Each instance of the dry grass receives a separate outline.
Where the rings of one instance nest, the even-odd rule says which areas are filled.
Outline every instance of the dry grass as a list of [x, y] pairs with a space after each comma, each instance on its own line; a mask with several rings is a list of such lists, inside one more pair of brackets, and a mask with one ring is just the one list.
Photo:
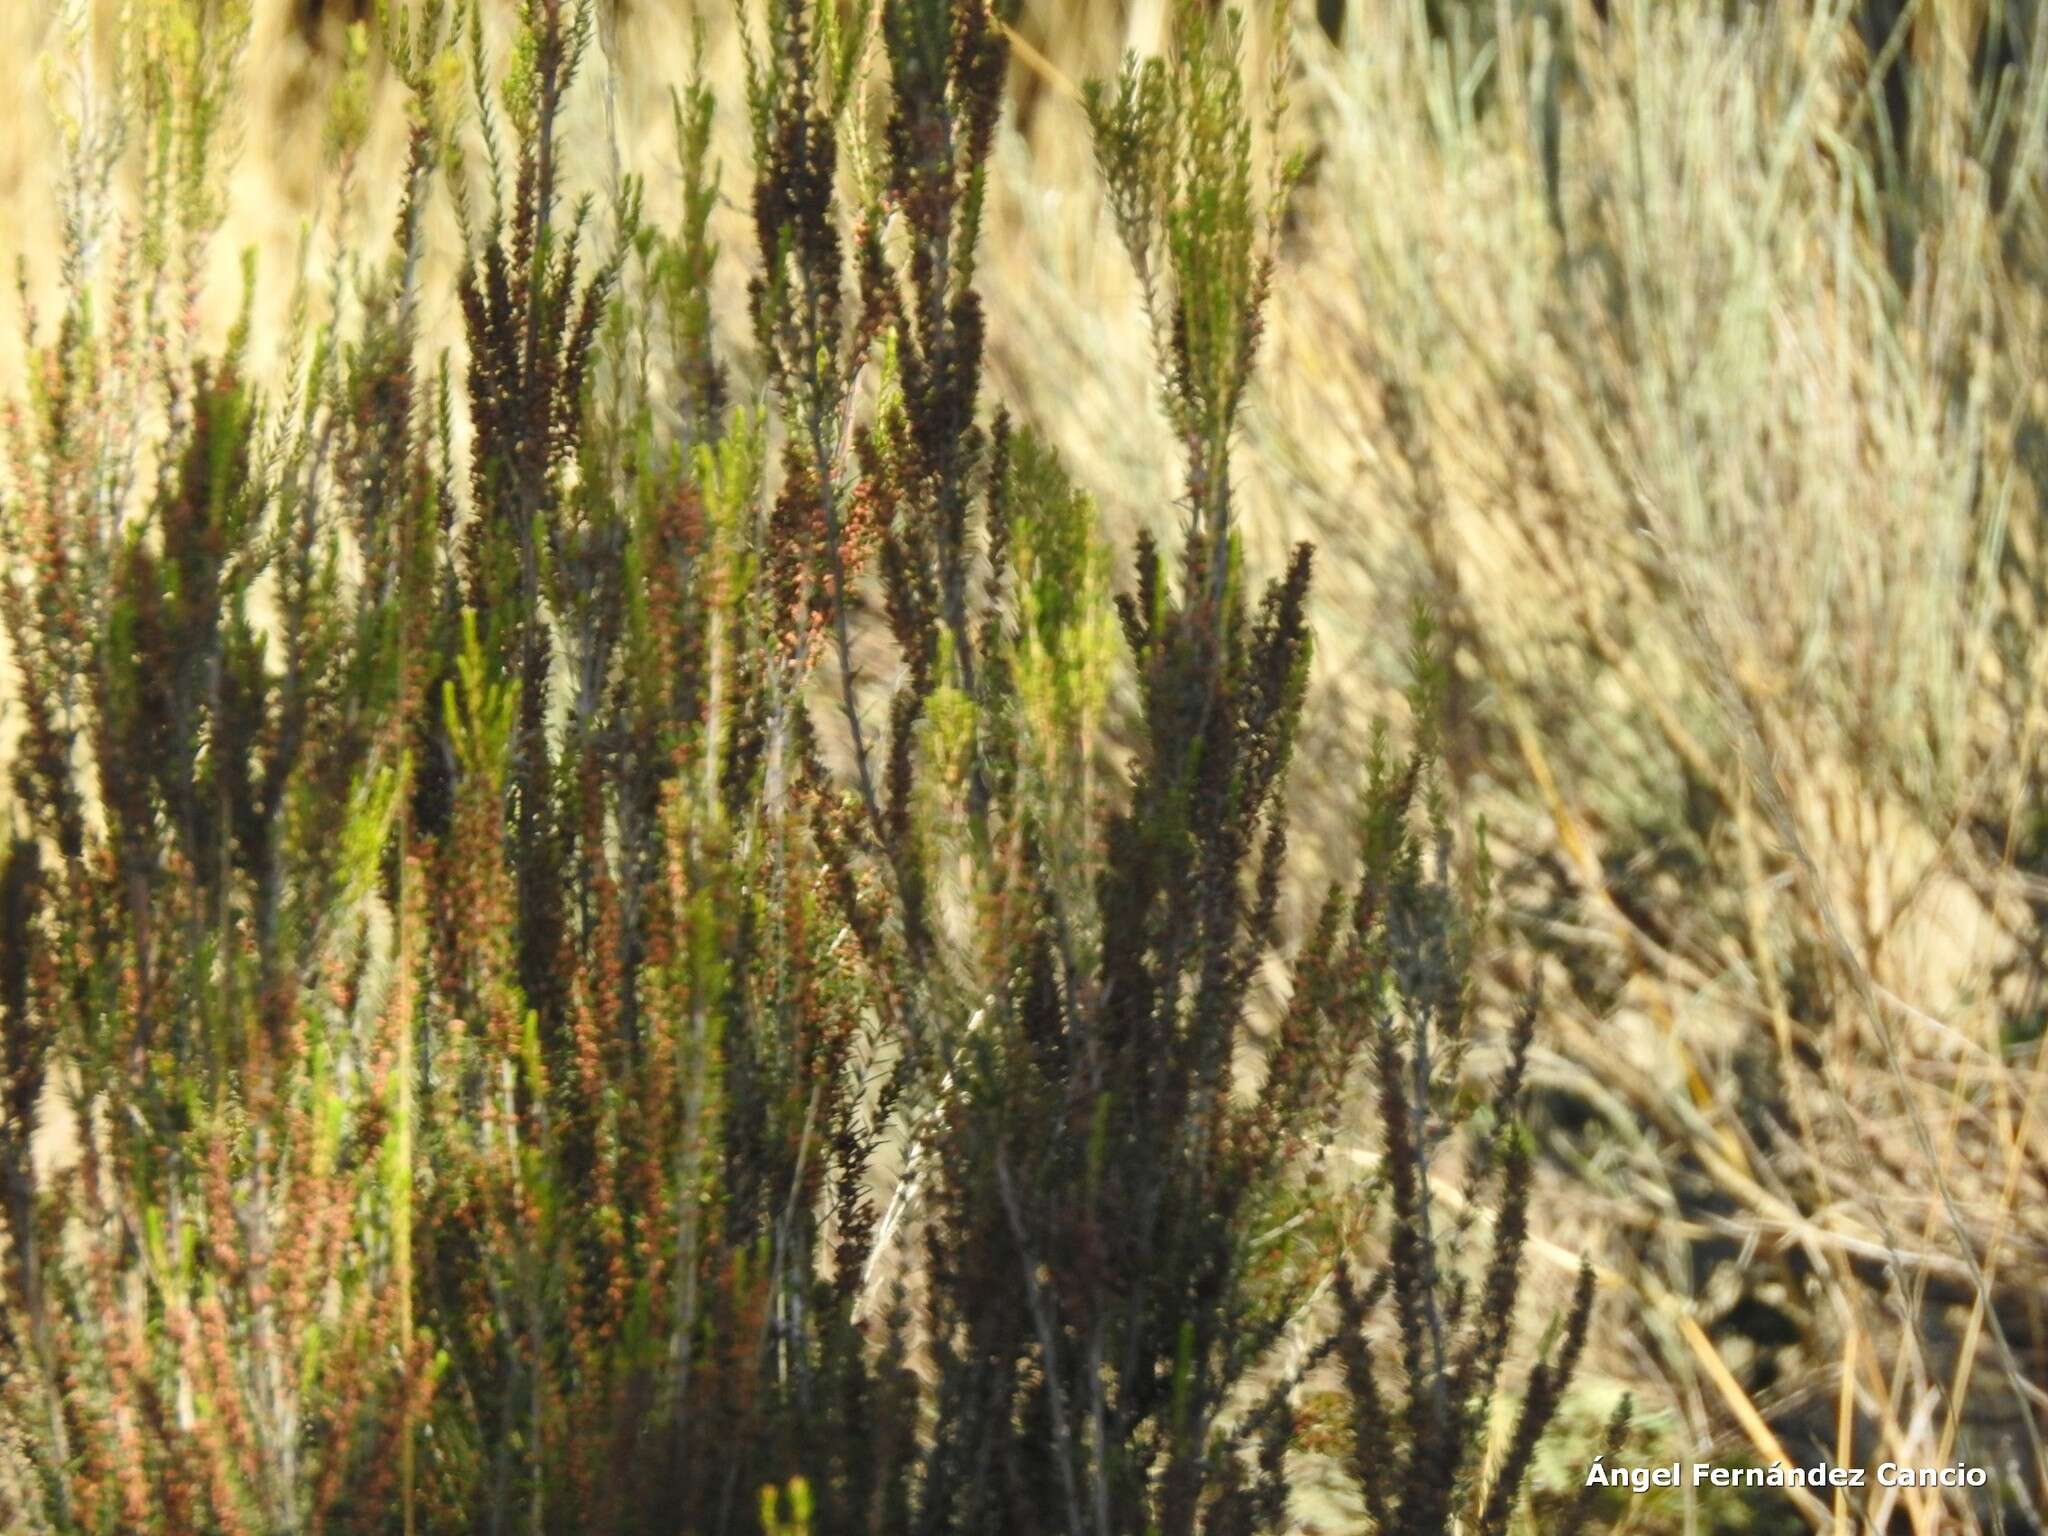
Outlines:
[[[1332, 123], [1321, 201], [1332, 233], [1310, 253], [1275, 447], [1355, 571], [1401, 571], [1445, 607], [1464, 640], [1476, 704], [1469, 770], [1527, 881], [1524, 907], [1574, 975], [1556, 1018], [1561, 1091], [1643, 1130], [1602, 1150], [1645, 1300], [1665, 1286], [1710, 1328], [1759, 1303], [1800, 1318], [1810, 1356], [1768, 1387], [1793, 1433], [1825, 1430], [1844, 1335], [1861, 1341], [1873, 1432], [1890, 1444], [1950, 1445], [1966, 1412], [1997, 1423], [2020, 1467], [2039, 1456], [2016, 1402], [2044, 1372], [2035, 1295], [2048, 1241], [2040, 1220], [2042, 1060], [2029, 1038], [2038, 982], [2037, 881], [2019, 845], [2032, 812], [2041, 653], [2034, 607], [2040, 299], [2028, 193], [1999, 209], [1958, 128], [1931, 151], [1923, 223], [1903, 288], [1858, 204], [1855, 60], [1844, 31], [1787, 8], [1726, 21], [1690, 7], [1665, 7], [1567, 43], [1529, 25], [1504, 32], [1500, 109], [1477, 113], [1454, 84], [1469, 64], [1398, 27], [1317, 71]], [[1650, 1309], [1643, 1341], [1680, 1385], [1703, 1366], [1695, 1433], [1751, 1390]], [[1998, 1294], [2005, 1342], [1985, 1340], [1979, 1286]], [[1546, 185], [1545, 120], [1562, 166]], [[2040, 110], [2038, 73], [2016, 107]]]
[[[1342, 47], [1305, 46], [1299, 112], [1318, 159], [1292, 231], [1264, 389], [1246, 442], [1248, 534], [1260, 564], [1304, 534], [1323, 544], [1309, 827], [1339, 827], [1365, 720], [1394, 706], [1401, 613], [1417, 593], [1437, 603], [1461, 649], [1457, 775], [1490, 822], [1521, 939], [1498, 968], [1513, 983], [1536, 952], [1551, 981], [1544, 1079], [1553, 1104], [1547, 1254], [1593, 1248], [1615, 1293], [1601, 1366], [1641, 1395], [1673, 1452], [1948, 1462], [1965, 1446], [2041, 1499], [2048, 1477], [2031, 1424], [2048, 1400], [2048, 1062], [2039, 1025], [2048, 851], [2041, 846], [2043, 368], [2048, 288], [2037, 187], [1999, 199], [1969, 123], [1967, 6], [1916, 37], [1924, 119], [1904, 262], [1884, 238], [1854, 31], [1837, 8], [1617, 4], [1603, 29], [1585, 7], [1467, 6], [1481, 40], [1432, 37], [1419, 4], [1358, 0]], [[1173, 495], [1144, 329], [1094, 181], [1072, 80], [1162, 36], [1164, 6], [1047, 0], [1020, 19], [1024, 112], [999, 145], [986, 277], [1000, 390], [1048, 434], [1115, 523]], [[305, 229], [311, 266], [386, 218], [396, 131], [381, 119], [349, 179], [323, 167], [324, 107], [344, 65], [339, 24], [302, 30], [296, 1], [261, 0], [247, 66], [245, 149], [208, 281], [207, 326], [228, 324], [237, 250], [259, 251], [259, 356], [276, 357]], [[611, 74], [576, 100], [570, 153], [593, 191], [642, 170], [658, 217], [673, 193], [667, 91], [687, 61], [689, 22], [664, 5], [621, 2], [604, 35]], [[60, 37], [49, 0], [6, 7], [0, 42], [19, 129], [0, 152], [1, 252], [49, 287], [59, 140], [36, 59]], [[1860, 1511], [1879, 1529], [1971, 1529], [1963, 1504], [1877, 1491], [1794, 1511], [1820, 1527]], [[714, 13], [708, 50], [727, 168], [744, 162], [736, 33]], [[2034, 66], [2010, 106], [2039, 132], [2048, 68]], [[744, 271], [731, 261], [720, 302], [736, 317]], [[729, 248], [745, 249], [741, 208], [725, 209]], [[434, 260], [455, 259], [445, 218]]]

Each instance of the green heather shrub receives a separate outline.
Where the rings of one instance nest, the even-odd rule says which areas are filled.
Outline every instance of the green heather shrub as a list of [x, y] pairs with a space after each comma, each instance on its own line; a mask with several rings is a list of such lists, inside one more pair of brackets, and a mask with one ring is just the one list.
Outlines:
[[[1507, 1531], [1589, 1331], [1591, 1271], [1527, 1375], [1510, 1371], [1533, 1169], [1518, 1106], [1536, 1010], [1518, 1016], [1495, 1087], [1470, 1071], [1484, 844], [1456, 838], [1437, 759], [1443, 676], [1426, 623], [1414, 638], [1416, 741], [1374, 745], [1358, 819], [1357, 868], [1289, 958], [1286, 779], [1310, 665], [1308, 548], [1257, 586], [1233, 519], [1231, 451], [1254, 366], [1292, 164], [1263, 172], [1259, 146], [1282, 126], [1283, 56], [1256, 134], [1235, 18], [1185, 9], [1177, 48], [1087, 95], [1109, 202], [1142, 285], [1185, 476], [1174, 546], [1141, 538], [1119, 597], [1091, 505], [1050, 451], [985, 401], [977, 249], [1008, 51], [999, 17], [970, 0], [769, 6], [753, 23], [744, 91], [754, 137], [751, 395], [713, 343], [711, 92], [696, 75], [676, 93], [681, 220], [657, 229], [630, 180], [604, 209], [568, 194], [560, 116], [595, 36], [589, 5], [525, 0], [509, 67], [495, 70], [477, 6], [386, 9], [356, 43], [408, 88], [410, 157], [394, 242], [382, 260], [336, 259], [278, 395], [250, 387], [243, 330], [210, 356], [185, 317], [218, 194], [214, 136], [245, 19], [215, 6], [156, 0], [117, 105], [147, 174], [140, 223], [107, 211], [124, 137], [76, 136], [66, 301], [11, 418], [1, 599], [20, 686], [12, 845], [0, 877], [6, 1263], [0, 1291], [0, 1510], [10, 1531], [1269, 1533], [1290, 1529], [1298, 1402], [1326, 1364], [1349, 1406], [1349, 1472], [1373, 1531]], [[459, 215], [464, 368], [421, 358], [424, 216], [442, 194]], [[1379, 1129], [1365, 1241], [1332, 1217], [1327, 1138], [1361, 1104]], [[1447, 1216], [1432, 1180], [1452, 1143], [1464, 1147], [1468, 1200]], [[363, 131], [357, 92], [335, 140]]]

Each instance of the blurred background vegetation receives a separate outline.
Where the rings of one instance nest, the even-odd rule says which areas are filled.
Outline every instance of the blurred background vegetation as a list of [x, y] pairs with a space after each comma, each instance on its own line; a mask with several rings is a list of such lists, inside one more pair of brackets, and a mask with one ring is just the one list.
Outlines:
[[[1576, 1466], [1625, 1390], [1652, 1456], [1991, 1464], [2019, 1494], [2006, 1529], [2040, 1528], [2040, 1430], [2048, 1395], [2048, 809], [2042, 798], [2048, 553], [2048, 27], [2030, 0], [1319, 0], [1297, 12], [1290, 130], [1310, 156], [1284, 231], [1263, 372], [1241, 433], [1239, 511], [1253, 569], [1276, 574], [1297, 539], [1319, 544], [1312, 696], [1296, 779], [1295, 860], [1339, 873], [1370, 720], [1402, 713], [1404, 611], [1419, 597], [1436, 611], [1450, 650], [1445, 760], [1463, 805], [1486, 819], [1508, 941], [1480, 961], [1494, 996], [1545, 988], [1531, 1069], [1539, 1150], [1535, 1265], [1560, 1300], [1584, 1251], [1609, 1297], [1583, 1367]], [[1026, 0], [1013, 19], [1012, 98], [994, 149], [982, 267], [994, 391], [1051, 444], [1121, 537], [1180, 492], [1147, 329], [1097, 181], [1076, 82], [1165, 42], [1164, 0]], [[292, 278], [388, 231], [403, 184], [401, 87], [358, 30], [364, 0], [258, 0], [240, 79], [222, 106], [235, 157], [215, 242], [193, 255], [186, 296], [216, 341], [235, 323], [253, 249], [252, 370], [282, 368], [299, 291]], [[656, 221], [673, 220], [682, 185], [670, 101], [701, 24], [726, 193], [711, 230], [730, 251], [747, 251], [740, 40], [724, 7], [608, 0], [593, 61], [564, 110], [564, 184], [602, 199], [638, 172]], [[0, 260], [20, 263], [27, 303], [56, 291], [66, 158], [95, 128], [57, 112], [63, 70], [88, 71], [123, 7], [16, 0], [0, 19], [10, 131], [0, 142]], [[1637, 1500], [1634, 1530], [1973, 1529], [1985, 1511], [1935, 1491], [1868, 1490], [1852, 1504], [1670, 1494]], [[458, 345], [453, 212], [428, 214], [423, 338]], [[716, 275], [722, 335], [744, 336], [745, 259]], [[740, 398], [760, 388], [759, 359], [727, 357]], [[0, 382], [19, 391], [24, 354], [10, 338]]]

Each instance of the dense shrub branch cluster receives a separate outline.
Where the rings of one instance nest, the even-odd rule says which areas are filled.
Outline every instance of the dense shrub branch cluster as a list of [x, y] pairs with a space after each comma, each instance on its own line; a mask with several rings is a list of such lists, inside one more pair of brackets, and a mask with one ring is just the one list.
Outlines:
[[[1381, 743], [1364, 790], [1356, 883], [1331, 895], [1298, 958], [1283, 944], [1288, 772], [1310, 669], [1308, 548], [1259, 587], [1231, 519], [1231, 454], [1273, 275], [1272, 234], [1294, 170], [1259, 171], [1233, 19], [1186, 11], [1178, 50], [1089, 96], [1109, 196], [1147, 294], [1188, 490], [1178, 554], [1143, 538], [1115, 604], [1092, 508], [1047, 449], [986, 400], [977, 256], [1007, 60], [1003, 18], [975, 0], [768, 6], [750, 41], [757, 409], [738, 403], [711, 327], [712, 96], [696, 78], [676, 94], [681, 220], [656, 229], [633, 182], [617, 188], [608, 240], [590, 200], [567, 204], [559, 117], [596, 34], [589, 4], [524, 0], [509, 66], [493, 70], [476, 5], [381, 14], [376, 46], [411, 98], [409, 173], [389, 257], [331, 275], [333, 328], [307, 324], [287, 395], [250, 387], [241, 331], [219, 357], [140, 298], [165, 231], [203, 240], [211, 203], [202, 144], [240, 36], [235, 18], [164, 0], [186, 43], [133, 107], [184, 147], [103, 284], [77, 235], [67, 305], [11, 418], [0, 613], [22, 679], [14, 841], [0, 874], [5, 1270], [0, 1292], [0, 1506], [9, 1529], [88, 1532], [769, 1531], [1240, 1535], [1287, 1530], [1304, 1378], [1330, 1360], [1353, 1409], [1352, 1475], [1378, 1531], [1505, 1530], [1587, 1337], [1590, 1280], [1524, 1385], [1499, 1457], [1485, 1454], [1517, 1311], [1532, 1169], [1517, 1114], [1533, 1007], [1484, 1116], [1463, 1112], [1477, 895], [1458, 879], [1430, 731], [1401, 759]], [[1322, 1198], [1300, 1172], [1358, 1099], [1378, 1121], [1383, 1240], [1358, 1249], [1274, 1240]], [[422, 213], [444, 175], [461, 219], [465, 388], [421, 361]], [[1431, 1183], [1453, 1138], [1476, 1147], [1494, 1235], [1473, 1281]], [[1419, 718], [1439, 711], [1427, 638], [1417, 648]], [[1315, 1280], [1335, 1274], [1339, 1316], [1318, 1334]], [[484, 202], [468, 189], [462, 143], [484, 149]], [[847, 136], [869, 121], [874, 158], [846, 164]]]

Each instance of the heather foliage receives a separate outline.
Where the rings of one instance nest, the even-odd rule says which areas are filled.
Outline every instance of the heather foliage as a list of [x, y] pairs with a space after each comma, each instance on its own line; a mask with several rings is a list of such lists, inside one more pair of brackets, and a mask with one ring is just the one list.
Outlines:
[[[1506, 1529], [1587, 1337], [1590, 1277], [1491, 1447], [1520, 1293], [1532, 1169], [1518, 1110], [1535, 1012], [1522, 1014], [1490, 1095], [1468, 1069], [1486, 861], [1455, 835], [1437, 767], [1442, 674], [1426, 626], [1417, 632], [1414, 747], [1375, 749], [1358, 820], [1357, 879], [1331, 894], [1299, 959], [1283, 944], [1289, 763], [1307, 694], [1309, 549], [1259, 585], [1232, 522], [1232, 460], [1295, 165], [1270, 168], [1284, 55], [1255, 134], [1238, 21], [1186, 7], [1176, 49], [1088, 95], [1108, 196], [1142, 285], [1185, 478], [1177, 544], [1140, 539], [1120, 597], [1089, 499], [986, 395], [977, 256], [1008, 46], [1000, 17], [970, 0], [767, 6], [750, 31], [755, 405], [741, 403], [711, 321], [712, 93], [695, 75], [674, 96], [681, 215], [657, 228], [633, 179], [572, 200], [559, 125], [598, 32], [583, 0], [524, 0], [503, 62], [475, 5], [384, 6], [351, 47], [358, 85], [374, 52], [405, 90], [409, 155], [393, 245], [311, 277], [282, 395], [248, 385], [243, 332], [208, 356], [186, 294], [216, 210], [214, 139], [243, 19], [221, 7], [162, 0], [105, 131], [78, 131], [66, 306], [11, 417], [0, 614], [22, 680], [15, 836], [0, 875], [5, 1270], [0, 1290], [0, 1505], [10, 1529], [92, 1532], [505, 1531], [1242, 1533], [1289, 1530], [1297, 1401], [1327, 1361], [1352, 1409], [1350, 1470], [1374, 1530]], [[423, 221], [445, 195], [461, 228], [462, 369], [422, 356]], [[1381, 1130], [1362, 1236], [1321, 1218], [1317, 1151], [1361, 1098]], [[1465, 1217], [1437, 1216], [1435, 1165], [1460, 1134], [1479, 1173]], [[111, 211], [128, 128], [143, 136], [144, 217]], [[341, 154], [366, 131], [359, 90], [335, 119]]]
[[[1351, 1470], [1375, 1531], [1425, 1534], [1454, 1527], [1497, 1536], [1508, 1528], [1538, 1443], [1549, 1428], [1585, 1347], [1593, 1302], [1593, 1271], [1583, 1264], [1556, 1345], [1532, 1366], [1498, 1459], [1486, 1458], [1486, 1418], [1496, 1407], [1527, 1241], [1533, 1149], [1520, 1104], [1539, 1006], [1532, 995], [1515, 1017], [1502, 1076], [1482, 1106], [1463, 1085], [1458, 1066], [1472, 1041], [1472, 954], [1486, 897], [1483, 846], [1477, 892], [1460, 890], [1452, 871], [1438, 744], [1428, 728], [1409, 758], [1397, 765], [1380, 739], [1369, 758], [1364, 823], [1364, 876], [1354, 895], [1331, 898], [1322, 911], [1293, 1012], [1340, 1007], [1362, 980], [1374, 1004], [1365, 1011], [1360, 1049], [1368, 1055], [1390, 1228], [1386, 1266], [1362, 1287], [1343, 1266], [1334, 1275], [1341, 1329], [1329, 1345], [1340, 1367], [1351, 1430]], [[1469, 1146], [1468, 1196], [1492, 1200], [1493, 1229], [1484, 1262], [1466, 1259], [1475, 1235], [1470, 1208], [1444, 1212], [1431, 1173], [1439, 1153], [1460, 1140]], [[1443, 679], [1429, 623], [1418, 618], [1413, 654], [1419, 719], [1437, 719]], [[1374, 1314], [1391, 1309], [1396, 1323], [1398, 1371], [1377, 1358], [1367, 1338]], [[1623, 1398], [1609, 1428], [1609, 1453], [1619, 1447], [1632, 1410]], [[1553, 1529], [1578, 1530], [1588, 1509], [1575, 1501]]]

